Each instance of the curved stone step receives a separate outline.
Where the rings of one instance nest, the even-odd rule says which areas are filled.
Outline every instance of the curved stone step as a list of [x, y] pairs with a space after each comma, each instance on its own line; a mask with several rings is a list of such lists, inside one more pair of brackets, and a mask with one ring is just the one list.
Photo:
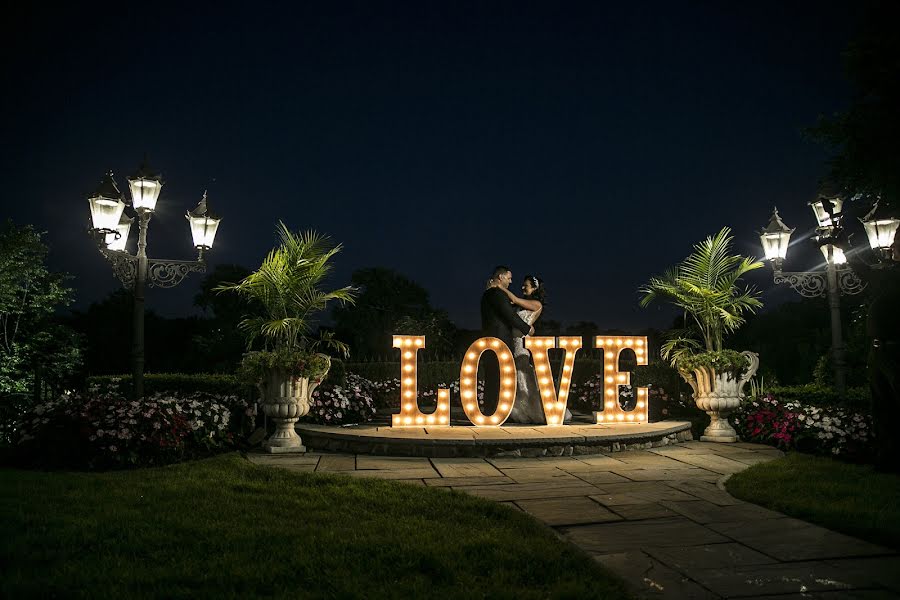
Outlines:
[[305, 424], [298, 424], [295, 429], [307, 447], [321, 451], [398, 456], [446, 457], [561, 456], [593, 454], [630, 449], [643, 449], [668, 445], [692, 439], [690, 422], [676, 421], [665, 421], [656, 423], [611, 425], [581, 424], [558, 426], [507, 425], [500, 427], [455, 426], [451, 427], [413, 427], [395, 428], [374, 424], [356, 425], [340, 427]]

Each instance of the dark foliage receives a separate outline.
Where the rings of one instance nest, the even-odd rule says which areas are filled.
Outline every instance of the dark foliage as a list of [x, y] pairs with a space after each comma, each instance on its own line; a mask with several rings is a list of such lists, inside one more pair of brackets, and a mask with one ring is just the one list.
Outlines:
[[897, 34], [897, 24], [900, 20], [900, 5], [889, 0], [869, 1], [866, 19], [861, 30], [845, 52], [846, 73], [855, 86], [855, 94], [847, 110], [829, 117], [821, 117], [817, 126], [810, 130], [813, 136], [835, 151], [831, 164], [831, 178], [834, 185], [852, 195], [858, 193], [881, 193], [885, 201], [895, 207], [900, 206], [900, 145], [896, 144], [900, 136], [900, 53], [900, 38]]

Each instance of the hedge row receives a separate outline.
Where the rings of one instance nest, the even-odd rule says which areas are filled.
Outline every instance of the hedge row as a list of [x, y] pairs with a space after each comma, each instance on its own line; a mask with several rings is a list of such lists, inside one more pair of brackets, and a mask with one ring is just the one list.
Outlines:
[[[182, 393], [200, 392], [235, 395], [246, 397], [255, 393], [254, 388], [239, 380], [236, 375], [220, 374], [147, 373], [144, 377], [145, 393], [165, 392]], [[329, 373], [328, 380], [339, 383], [344, 377], [346, 372], [354, 373], [374, 382], [382, 382], [400, 378], [400, 362], [390, 362], [342, 363], [335, 360]], [[456, 361], [436, 361], [419, 363], [417, 371], [418, 386], [421, 390], [435, 389], [440, 385], [448, 385], [459, 378], [460, 364]], [[675, 370], [664, 363], [654, 362], [647, 366], [638, 367], [632, 382], [637, 385], [651, 385], [675, 392], [682, 383]], [[572, 382], [579, 385], [603, 370], [603, 359], [576, 359]], [[87, 382], [89, 388], [94, 385], [112, 386], [127, 395], [131, 389], [131, 375], [104, 375], [88, 377]], [[560, 360], [551, 360], [551, 367], [555, 374], [559, 372]]]
[[[249, 386], [234, 375], [224, 374], [149, 373], [144, 375], [144, 384], [145, 394], [149, 395], [159, 392], [167, 392], [187, 395], [196, 392], [227, 395], [235, 395], [242, 398], [250, 397], [255, 391], [253, 386]], [[109, 375], [87, 377], [87, 384], [88, 390], [98, 385], [106, 389], [111, 388], [126, 396], [130, 394], [132, 387], [132, 375], [113, 376]]]
[[[158, 373], [146, 373], [144, 377], [145, 394], [149, 395], [157, 392], [186, 393], [201, 392], [215, 394], [237, 395], [242, 398], [255, 397], [257, 393], [254, 385], [248, 384], [236, 375], [216, 373], [212, 374]], [[105, 389], [115, 389], [126, 395], [130, 393], [132, 385], [132, 377], [129, 373], [121, 375], [111, 375], [91, 376], [86, 379], [86, 385], [89, 389], [93, 386], [99, 385]], [[332, 383], [343, 384], [346, 377], [345, 363], [339, 359], [332, 358], [332, 364], [324, 383]]]
[[871, 396], [868, 387], [858, 387], [848, 388], [843, 397], [833, 388], [815, 384], [806, 384], [804, 385], [765, 387], [762, 391], [764, 395], [771, 395], [783, 402], [798, 402], [803, 404], [824, 407], [830, 406], [861, 409], [868, 410]]
[[[254, 398], [256, 393], [254, 386], [249, 386], [235, 375], [221, 374], [154, 373], [145, 375], [145, 393], [166, 392], [189, 394], [199, 391], [214, 394], [236, 395], [242, 398]], [[867, 410], [870, 396], [867, 388], [850, 388], [842, 397], [832, 388], [814, 384], [771, 387], [763, 390], [764, 395], [770, 394], [784, 402], [797, 402], [808, 405], [821, 406], [837, 406]], [[665, 390], [671, 394], [686, 386], [674, 369], [661, 362], [654, 362], [647, 366], [637, 367], [632, 383], [641, 386], [651, 385]], [[344, 371], [354, 373], [374, 382], [381, 382], [400, 378], [400, 363], [373, 363], [335, 364], [328, 380], [343, 379]], [[417, 374], [419, 390], [435, 389], [441, 384], [448, 385], [459, 378], [459, 364], [453, 361], [419, 363]], [[602, 372], [603, 361], [591, 359], [576, 360], [572, 381], [577, 385]], [[87, 383], [89, 388], [94, 385], [114, 386], [125, 395], [131, 391], [131, 375], [111, 376], [89, 376]], [[550, 361], [554, 372], [558, 372], [559, 361]]]

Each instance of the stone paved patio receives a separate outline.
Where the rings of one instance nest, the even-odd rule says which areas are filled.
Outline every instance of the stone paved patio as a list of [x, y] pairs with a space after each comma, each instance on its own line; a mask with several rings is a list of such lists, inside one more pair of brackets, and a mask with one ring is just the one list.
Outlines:
[[771, 447], [749, 444], [721, 444], [689, 442], [674, 446], [601, 455], [543, 458], [407, 458], [326, 454], [284, 455], [250, 454], [252, 462], [296, 470], [340, 473], [360, 477], [376, 477], [464, 492], [490, 499], [529, 513], [595, 557], [597, 561], [626, 579], [642, 598], [776, 598], [867, 599], [900, 598], [900, 553], [735, 499], [720, 486], [723, 478], [758, 462], [772, 460], [782, 454]]

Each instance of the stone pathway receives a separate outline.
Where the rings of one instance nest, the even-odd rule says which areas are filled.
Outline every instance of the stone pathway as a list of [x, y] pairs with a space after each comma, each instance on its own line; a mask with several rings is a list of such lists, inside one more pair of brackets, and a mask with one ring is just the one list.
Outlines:
[[779, 451], [763, 445], [689, 442], [662, 448], [597, 455], [550, 458], [414, 458], [327, 454], [287, 455], [250, 454], [252, 462], [303, 471], [336, 472], [358, 477], [375, 477], [456, 490], [494, 500], [533, 515], [628, 581], [640, 597], [653, 598], [860, 599], [900, 598], [900, 555], [891, 550], [732, 498], [718, 483], [726, 476], [781, 455]]

